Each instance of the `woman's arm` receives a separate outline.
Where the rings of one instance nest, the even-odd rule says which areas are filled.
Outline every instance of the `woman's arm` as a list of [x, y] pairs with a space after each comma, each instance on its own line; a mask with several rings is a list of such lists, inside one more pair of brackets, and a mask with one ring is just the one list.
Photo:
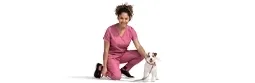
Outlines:
[[104, 41], [104, 47], [103, 60], [103, 64], [105, 68], [107, 65], [108, 56], [110, 44], [108, 41]]
[[134, 39], [133, 42], [140, 55], [144, 57], [145, 58], [146, 57], [146, 53], [144, 49], [141, 45], [138, 39]]

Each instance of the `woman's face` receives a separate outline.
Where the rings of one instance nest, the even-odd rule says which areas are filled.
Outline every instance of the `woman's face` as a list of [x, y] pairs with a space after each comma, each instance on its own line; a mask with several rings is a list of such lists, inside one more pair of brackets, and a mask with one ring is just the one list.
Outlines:
[[128, 23], [130, 18], [129, 17], [127, 13], [124, 12], [122, 13], [118, 16], [118, 20], [121, 27], [126, 27]]

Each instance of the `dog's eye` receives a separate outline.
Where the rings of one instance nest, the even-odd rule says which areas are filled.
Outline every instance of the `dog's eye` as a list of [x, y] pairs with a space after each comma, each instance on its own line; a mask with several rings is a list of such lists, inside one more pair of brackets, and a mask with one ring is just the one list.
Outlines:
[[148, 54], [147, 57], [150, 57]]

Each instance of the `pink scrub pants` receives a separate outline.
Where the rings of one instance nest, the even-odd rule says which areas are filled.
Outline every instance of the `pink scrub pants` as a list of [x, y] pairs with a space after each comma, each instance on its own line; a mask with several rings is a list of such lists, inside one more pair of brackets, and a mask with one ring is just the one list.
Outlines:
[[107, 76], [111, 78], [113, 80], [120, 80], [121, 78], [121, 72], [119, 66], [119, 65], [123, 63], [128, 63], [124, 66], [128, 69], [125, 69], [128, 71], [134, 66], [140, 62], [144, 59], [138, 52], [137, 50], [127, 50], [126, 52], [122, 53], [111, 53], [108, 55], [107, 72]]

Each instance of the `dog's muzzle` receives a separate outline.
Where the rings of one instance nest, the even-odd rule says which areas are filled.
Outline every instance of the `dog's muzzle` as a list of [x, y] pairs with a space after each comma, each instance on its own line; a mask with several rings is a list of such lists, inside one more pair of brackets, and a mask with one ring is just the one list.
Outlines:
[[151, 60], [150, 58], [150, 62], [153, 62], [152, 58]]

